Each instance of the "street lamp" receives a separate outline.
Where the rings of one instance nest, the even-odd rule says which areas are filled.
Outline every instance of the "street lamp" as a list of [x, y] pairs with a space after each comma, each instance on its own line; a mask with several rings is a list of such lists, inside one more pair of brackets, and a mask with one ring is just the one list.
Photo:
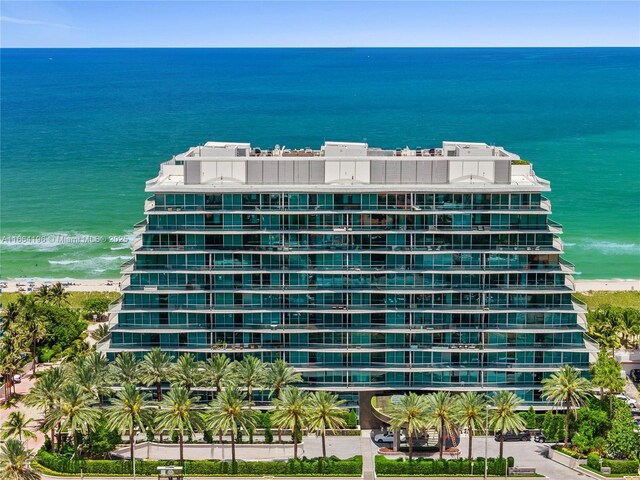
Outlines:
[[488, 457], [487, 459], [488, 451], [488, 436], [489, 414], [489, 406], [487, 402], [486, 406], [485, 417], [485, 443], [484, 466], [484, 480], [487, 480], [488, 476]]
[[135, 480], [136, 478], [136, 435], [139, 430], [138, 427], [134, 427], [132, 431], [133, 439], [133, 446], [132, 459], [131, 457], [132, 463], [132, 469], [133, 479]]

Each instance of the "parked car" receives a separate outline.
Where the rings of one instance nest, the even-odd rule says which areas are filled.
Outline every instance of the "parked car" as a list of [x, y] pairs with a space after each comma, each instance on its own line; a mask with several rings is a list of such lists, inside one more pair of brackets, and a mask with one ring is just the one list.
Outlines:
[[617, 397], [616, 398], [623, 400], [628, 405], [633, 408], [637, 406], [637, 401], [624, 394], [619, 394], [615, 396]]
[[[504, 441], [530, 441], [531, 437], [530, 432], [526, 431], [520, 432], [518, 433], [509, 431], [504, 433], [503, 438], [504, 436]], [[501, 437], [501, 433], [495, 433], [495, 440], [500, 442]]]
[[[393, 443], [394, 439], [394, 435], [393, 432], [388, 432], [386, 433], [382, 433], [375, 435], [374, 439], [375, 443]], [[406, 442], [406, 436], [404, 433], [400, 433], [400, 442]]]
[[538, 443], [545, 443], [546, 441], [546, 437], [543, 431], [539, 431], [541, 432], [537, 432], [534, 436], [534, 441]]

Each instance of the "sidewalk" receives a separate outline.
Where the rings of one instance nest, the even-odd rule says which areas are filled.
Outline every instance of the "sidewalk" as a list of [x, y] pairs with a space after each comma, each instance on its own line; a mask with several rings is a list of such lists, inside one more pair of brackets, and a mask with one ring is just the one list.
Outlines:
[[[33, 419], [30, 430], [36, 435], [36, 440], [26, 440], [27, 448], [32, 449], [34, 453], [38, 451], [44, 443], [45, 437], [43, 433], [38, 430], [43, 420], [43, 414], [36, 408], [28, 407], [20, 400], [10, 407], [8, 407], [3, 403], [0, 407], [0, 425], [2, 425], [13, 411], [22, 411], [27, 418]], [[35, 379], [31, 375], [30, 368], [22, 377], [22, 381], [16, 385], [16, 392], [21, 398], [28, 393], [35, 383]]]
[[371, 438], [372, 430], [361, 430], [361, 437], [360, 441], [361, 445], [361, 451], [363, 463], [363, 474], [362, 476], [363, 480], [375, 480], [375, 473], [374, 456], [372, 452], [372, 442]]

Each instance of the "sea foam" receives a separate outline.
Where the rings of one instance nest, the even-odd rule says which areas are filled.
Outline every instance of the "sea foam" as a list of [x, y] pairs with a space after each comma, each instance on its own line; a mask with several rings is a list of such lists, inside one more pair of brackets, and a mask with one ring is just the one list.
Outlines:
[[631, 255], [640, 254], [640, 244], [629, 242], [631, 243], [626, 243], [604, 240], [587, 239], [578, 244], [579, 248], [586, 250], [592, 250], [597, 251], [605, 255]]

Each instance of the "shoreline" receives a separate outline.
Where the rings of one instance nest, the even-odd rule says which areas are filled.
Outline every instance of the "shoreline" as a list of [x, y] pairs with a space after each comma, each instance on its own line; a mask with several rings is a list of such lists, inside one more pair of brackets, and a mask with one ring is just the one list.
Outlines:
[[[34, 279], [14, 280], [0, 280], [0, 291], [10, 293], [19, 292], [27, 293], [39, 289], [43, 284], [51, 285], [58, 282], [62, 283], [65, 289], [70, 292], [119, 292], [120, 279], [67, 279], [54, 280], [56, 279], [47, 280], [32, 278]], [[640, 279], [597, 279], [589, 280], [586, 279], [582, 280], [575, 280], [576, 292], [582, 293], [586, 293], [590, 291], [640, 291]]]

